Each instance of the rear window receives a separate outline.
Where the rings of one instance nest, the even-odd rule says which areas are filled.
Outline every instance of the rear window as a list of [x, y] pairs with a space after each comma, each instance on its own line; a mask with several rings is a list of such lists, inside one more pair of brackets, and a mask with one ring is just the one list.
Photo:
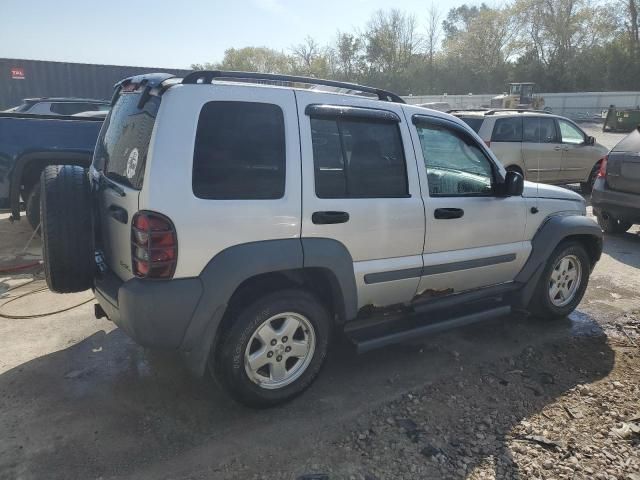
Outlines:
[[640, 127], [638, 127], [616, 145], [612, 150], [616, 152], [625, 152], [640, 153]]
[[95, 111], [96, 109], [95, 104], [87, 103], [62, 102], [58, 103], [52, 103], [50, 109], [51, 111], [60, 115], [73, 115], [77, 113], [88, 111]]
[[150, 140], [161, 98], [152, 95], [141, 110], [137, 107], [142, 93], [122, 93], [104, 123], [98, 139], [94, 156], [94, 165], [96, 169], [104, 171], [105, 176], [121, 184], [137, 189], [142, 187], [144, 172]]
[[192, 188], [196, 197], [206, 199], [231, 200], [254, 199], [278, 199], [284, 195], [285, 183], [285, 139], [284, 116], [280, 106], [264, 103], [214, 101], [204, 105], [200, 114], [196, 135], [193, 165]]
[[484, 119], [480, 117], [461, 117], [459, 118], [463, 121], [477, 133], [478, 133], [482, 125]]

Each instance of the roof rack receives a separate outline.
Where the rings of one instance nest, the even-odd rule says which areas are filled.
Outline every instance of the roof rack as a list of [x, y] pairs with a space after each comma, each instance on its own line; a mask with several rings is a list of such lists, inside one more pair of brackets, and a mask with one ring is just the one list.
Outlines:
[[382, 89], [345, 82], [330, 80], [320, 79], [309, 77], [255, 72], [225, 71], [216, 70], [214, 71], [194, 71], [185, 76], [182, 81], [183, 84], [208, 84], [217, 79], [258, 80], [278, 82], [301, 83], [312, 85], [320, 85], [359, 91], [376, 95], [379, 100], [387, 101], [397, 103], [406, 103], [399, 95]]
[[488, 110], [485, 115], [494, 115], [495, 113], [506, 112], [530, 113], [535, 113], [552, 114], [552, 112], [549, 112], [544, 110], [540, 110], [524, 109], [525, 108], [517, 109], [508, 109], [504, 108], [506, 109], [496, 109]]
[[463, 112], [486, 112], [490, 110], [487, 108], [460, 108], [458, 109], [452, 109], [447, 111], [446, 113]]

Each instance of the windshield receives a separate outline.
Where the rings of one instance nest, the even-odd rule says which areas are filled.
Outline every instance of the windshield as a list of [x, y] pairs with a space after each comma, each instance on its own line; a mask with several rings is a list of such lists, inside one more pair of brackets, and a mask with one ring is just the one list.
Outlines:
[[137, 107], [142, 93], [121, 93], [106, 119], [97, 141], [93, 163], [96, 169], [103, 172], [109, 178], [117, 182], [137, 189], [141, 189], [149, 145], [161, 98], [154, 96], [149, 98], [142, 109]]
[[468, 125], [477, 133], [478, 133], [482, 125], [484, 119], [481, 117], [459, 117], [460, 119]]

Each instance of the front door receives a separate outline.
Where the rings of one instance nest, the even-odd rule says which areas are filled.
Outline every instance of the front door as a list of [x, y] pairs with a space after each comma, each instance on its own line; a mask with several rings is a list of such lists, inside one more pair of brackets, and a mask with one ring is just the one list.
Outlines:
[[588, 145], [586, 141], [586, 135], [575, 125], [565, 120], [557, 119], [561, 138], [563, 155], [560, 173], [560, 181], [569, 183], [586, 182], [598, 158], [594, 158], [594, 152], [596, 157], [598, 156], [593, 147]]
[[380, 102], [352, 97], [296, 91], [299, 113], [303, 179], [302, 238], [325, 238], [337, 240], [347, 248], [352, 257], [358, 295], [358, 306], [378, 306], [409, 302], [416, 293], [421, 269], [425, 222], [416, 164], [409, 131], [400, 105], [391, 103], [380, 106]]
[[534, 182], [551, 183], [557, 183], [560, 179], [560, 170], [562, 162], [562, 145], [558, 136], [554, 118], [548, 117], [524, 116], [523, 121], [523, 131], [522, 154], [526, 170], [526, 179]]
[[512, 281], [530, 254], [530, 243], [524, 241], [525, 212], [526, 206], [523, 197], [500, 197], [495, 194], [497, 182], [502, 175], [501, 170], [485, 148], [460, 125], [445, 119], [415, 114], [412, 133], [419, 158], [421, 180], [426, 216], [426, 232], [424, 246], [424, 267], [418, 293], [424, 298], [461, 292]]

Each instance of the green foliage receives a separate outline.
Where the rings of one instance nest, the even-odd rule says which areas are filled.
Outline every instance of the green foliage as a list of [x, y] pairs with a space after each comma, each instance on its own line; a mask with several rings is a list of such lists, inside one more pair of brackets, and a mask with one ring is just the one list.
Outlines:
[[508, 82], [531, 81], [538, 83], [538, 91], [568, 91], [637, 90], [640, 85], [640, 40], [638, 36], [638, 15], [640, 0], [514, 0], [503, 7], [493, 8], [483, 3], [478, 6], [464, 5], [451, 9], [443, 18], [434, 4], [421, 15], [412, 15], [396, 9], [375, 12], [361, 32], [338, 32], [332, 45], [321, 46], [311, 37], [283, 52], [264, 47], [229, 48], [221, 62], [191, 65], [195, 69], [218, 69], [283, 73], [344, 80], [387, 88], [402, 94], [473, 93], [495, 93], [504, 91]]

